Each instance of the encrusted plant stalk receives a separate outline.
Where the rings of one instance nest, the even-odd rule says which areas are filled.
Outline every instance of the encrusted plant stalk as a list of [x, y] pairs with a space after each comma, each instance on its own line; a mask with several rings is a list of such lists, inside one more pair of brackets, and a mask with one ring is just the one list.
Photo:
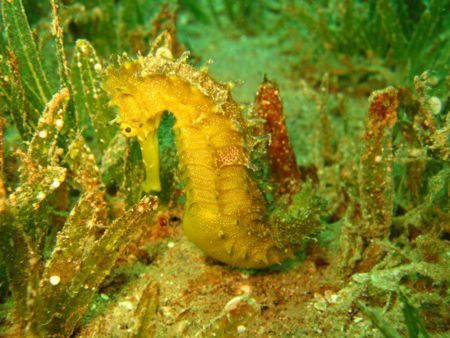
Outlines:
[[144, 177], [144, 167], [141, 165], [137, 165], [141, 162], [139, 145], [137, 141], [133, 139], [127, 139], [125, 151], [124, 168], [124, 179], [122, 188], [124, 193], [124, 197], [126, 201], [127, 207], [135, 204], [139, 199], [142, 193], [142, 190], [140, 182], [142, 182]]
[[57, 241], [50, 260], [46, 263], [45, 270], [39, 284], [40, 287], [33, 299], [33, 306], [27, 328], [28, 332], [39, 336], [66, 337], [70, 336], [78, 323], [83, 316], [103, 280], [110, 272], [125, 246], [136, 232], [136, 228], [142, 226], [142, 223], [150, 221], [154, 215], [158, 205], [157, 199], [153, 197], [144, 197], [138, 204], [131, 208], [122, 216], [107, 226], [102, 219], [102, 206], [93, 193], [86, 193], [80, 199], [77, 205], [72, 211], [63, 229], [57, 236]]
[[59, 12], [59, 0], [51, 0], [52, 12], [53, 19], [52, 26], [52, 34], [55, 36], [55, 40], [57, 48], [57, 55], [59, 70], [59, 75], [63, 86], [70, 87], [71, 85], [69, 80], [70, 76], [70, 70], [68, 66], [67, 59], [64, 49], [64, 33], [60, 23]]
[[63, 124], [62, 119], [67, 105], [68, 95], [67, 89], [63, 88], [58, 92], [46, 106], [39, 121], [37, 130], [30, 143], [27, 153], [20, 152], [21, 162], [20, 186], [2, 202], [5, 209], [1, 212], [0, 233], [0, 243], [1, 251], [6, 268], [17, 312], [22, 319], [28, 319], [30, 309], [33, 305], [33, 297], [28, 296], [35, 293], [38, 285], [38, 279], [43, 267], [42, 262], [41, 252], [45, 236], [48, 231], [48, 224], [44, 221], [45, 209], [45, 202], [50, 194], [55, 191], [65, 179], [66, 170], [56, 165], [56, 141]]
[[[112, 104], [117, 105], [120, 113], [118, 119], [122, 133], [129, 137], [137, 137], [141, 145], [147, 176], [143, 188], [149, 190], [159, 188], [159, 176], [155, 167], [158, 163], [157, 146], [154, 135], [157, 131], [162, 114], [167, 110], [176, 117], [174, 128], [179, 159], [186, 181], [186, 204], [183, 224], [186, 236], [211, 257], [234, 266], [249, 268], [262, 268], [282, 261], [293, 255], [293, 243], [279, 243], [276, 238], [286, 237], [275, 234], [277, 227], [267, 223], [265, 216], [266, 207], [263, 195], [251, 177], [249, 171], [250, 166], [248, 152], [243, 133], [243, 123], [239, 106], [233, 101], [228, 87], [211, 79], [206, 71], [200, 71], [187, 64], [185, 58], [172, 59], [170, 51], [164, 48], [146, 57], [141, 57], [134, 61], [124, 59], [119, 69], [110, 69], [105, 86], [111, 97]], [[298, 242], [311, 228], [293, 229], [291, 239]]]
[[1, 115], [0, 118], [0, 213], [5, 210], [6, 210], [6, 192], [4, 182], [4, 132], [5, 120]]
[[430, 76], [428, 72], [424, 72], [424, 73], [414, 78], [414, 83], [417, 94], [418, 110], [414, 117], [413, 126], [416, 134], [422, 145], [426, 147], [431, 154], [441, 159], [446, 160], [450, 159], [450, 151], [448, 145], [448, 132], [449, 128], [448, 121], [448, 113], [447, 116], [447, 124], [442, 129], [438, 129], [433, 117], [433, 111], [437, 116], [442, 108], [442, 104], [439, 98], [430, 96], [431, 82]]
[[[25, 108], [26, 102], [25, 92], [19, 70], [19, 66], [17, 58], [13, 51], [7, 48], [8, 56], [8, 65], [10, 77], [8, 82], [10, 87], [9, 96], [11, 105], [13, 108], [11, 113], [15, 124], [23, 139], [28, 139], [30, 136], [40, 113], [32, 109], [29, 113]], [[3, 89], [5, 90], [6, 85]]]
[[[72, 76], [73, 90], [73, 100], [77, 115], [76, 119], [78, 120], [80, 130], [86, 127], [88, 119], [92, 125], [95, 136], [95, 141], [91, 146], [96, 157], [100, 159], [100, 154], [105, 150], [112, 139], [114, 134], [114, 129], [110, 127], [109, 122], [113, 119], [113, 115], [107, 104], [108, 100], [106, 94], [101, 88], [101, 84], [103, 80], [103, 66], [91, 44], [86, 40], [79, 39], [76, 43]], [[85, 137], [88, 131], [82, 132]]]
[[397, 119], [398, 93], [396, 89], [391, 86], [383, 90], [375, 91], [369, 98], [370, 105], [366, 121], [365, 131], [361, 155], [360, 195], [364, 218], [366, 222], [366, 227], [362, 232], [365, 238], [378, 238], [386, 236], [390, 225], [392, 221], [393, 201], [393, 192], [392, 163], [393, 159], [392, 146], [392, 129]]
[[258, 116], [265, 120], [264, 128], [266, 133], [271, 134], [271, 140], [268, 147], [268, 154], [270, 169], [271, 181], [274, 185], [274, 192], [276, 196], [280, 196], [284, 195], [291, 196], [299, 191], [300, 173], [296, 160], [294, 152], [290, 143], [283, 113], [283, 106], [277, 85], [269, 80], [265, 79], [259, 87], [256, 95], [255, 110]]
[[[2, 0], [1, 3], [2, 16], [9, 48], [13, 51], [17, 59], [22, 82], [25, 92], [28, 101], [37, 114], [30, 114], [30, 117], [38, 117], [39, 113], [44, 107], [51, 95], [50, 87], [47, 81], [46, 75], [43, 69], [41, 60], [38, 49], [34, 40], [31, 29], [27, 20], [23, 5], [20, 0]], [[36, 120], [31, 122], [37, 123]]]

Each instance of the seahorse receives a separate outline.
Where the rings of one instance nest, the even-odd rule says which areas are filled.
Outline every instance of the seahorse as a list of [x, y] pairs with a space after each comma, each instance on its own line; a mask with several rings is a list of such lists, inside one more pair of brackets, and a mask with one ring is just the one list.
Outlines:
[[188, 239], [214, 259], [239, 268], [262, 268], [282, 262], [295, 253], [295, 246], [279, 242], [273, 234], [276, 228], [270, 225], [265, 198], [250, 174], [249, 154], [243, 132], [244, 124], [240, 106], [232, 99], [229, 85], [214, 81], [205, 69], [199, 70], [188, 64], [185, 55], [175, 60], [169, 50], [162, 47], [155, 52], [132, 59], [122, 60], [117, 67], [109, 67], [104, 87], [110, 96], [112, 105], [118, 106], [119, 114], [117, 119], [122, 133], [128, 137], [136, 137], [140, 143], [147, 176], [142, 188], [147, 191], [157, 191], [161, 189], [159, 177], [159, 161], [157, 131], [163, 112], [170, 112], [175, 118], [174, 130], [181, 171], [186, 182], [185, 188], [186, 202], [183, 220], [183, 230]]

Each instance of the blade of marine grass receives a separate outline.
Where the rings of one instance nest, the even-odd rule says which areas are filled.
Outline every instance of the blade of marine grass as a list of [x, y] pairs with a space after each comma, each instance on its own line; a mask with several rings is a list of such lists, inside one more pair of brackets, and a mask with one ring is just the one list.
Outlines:
[[50, 88], [46, 78], [36, 44], [33, 38], [21, 0], [1, 0], [3, 21], [6, 29], [6, 35], [9, 47], [13, 51], [17, 58], [20, 72], [23, 84], [26, 89], [26, 93], [27, 99], [32, 107], [37, 111], [41, 111], [50, 97]]
[[94, 153], [98, 156], [106, 149], [112, 138], [115, 132], [115, 128], [110, 125], [110, 121], [114, 118], [112, 112], [108, 106], [108, 97], [101, 87], [103, 80], [102, 72], [103, 68], [92, 45], [86, 40], [78, 40], [76, 44], [75, 56], [73, 64], [74, 105], [77, 112], [80, 129], [90, 122], [94, 130], [94, 135], [95, 141], [92, 146]]

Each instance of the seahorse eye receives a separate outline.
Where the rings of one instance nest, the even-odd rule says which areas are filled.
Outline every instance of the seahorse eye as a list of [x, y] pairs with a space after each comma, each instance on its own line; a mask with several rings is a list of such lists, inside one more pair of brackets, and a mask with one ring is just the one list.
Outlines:
[[126, 124], [124, 125], [122, 125], [121, 128], [122, 133], [127, 137], [131, 137], [135, 136], [135, 128], [132, 127]]

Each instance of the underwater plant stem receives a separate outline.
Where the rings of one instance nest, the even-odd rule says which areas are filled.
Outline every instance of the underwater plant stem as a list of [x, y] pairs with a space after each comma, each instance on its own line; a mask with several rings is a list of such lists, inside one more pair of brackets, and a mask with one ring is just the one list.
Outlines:
[[363, 233], [365, 238], [378, 238], [387, 236], [389, 227], [392, 222], [393, 202], [393, 186], [392, 163], [393, 154], [392, 147], [392, 129], [397, 119], [398, 93], [396, 89], [391, 86], [386, 89], [374, 92], [369, 99], [370, 103], [366, 124], [361, 157], [360, 195], [363, 209], [363, 215], [366, 222], [366, 228]]
[[274, 183], [274, 192], [277, 197], [284, 195], [291, 196], [298, 192], [300, 184], [300, 171], [297, 165], [295, 154], [289, 140], [288, 134], [283, 112], [283, 106], [277, 85], [269, 80], [265, 79], [258, 89], [256, 97], [255, 108], [257, 115], [265, 120], [265, 132], [271, 134], [271, 141], [267, 149], [269, 160], [271, 181]]
[[1, 115], [0, 117], [0, 213], [6, 210], [6, 192], [4, 182], [4, 128], [6, 121]]
[[52, 12], [53, 19], [52, 28], [52, 32], [55, 37], [56, 47], [57, 45], [57, 51], [58, 65], [61, 84], [66, 87], [69, 87], [71, 92], [72, 92], [71, 84], [69, 80], [70, 76], [70, 70], [68, 66], [67, 59], [64, 49], [64, 34], [63, 30], [61, 26], [59, 15], [59, 5], [60, 5], [58, 0], [51, 0]]

